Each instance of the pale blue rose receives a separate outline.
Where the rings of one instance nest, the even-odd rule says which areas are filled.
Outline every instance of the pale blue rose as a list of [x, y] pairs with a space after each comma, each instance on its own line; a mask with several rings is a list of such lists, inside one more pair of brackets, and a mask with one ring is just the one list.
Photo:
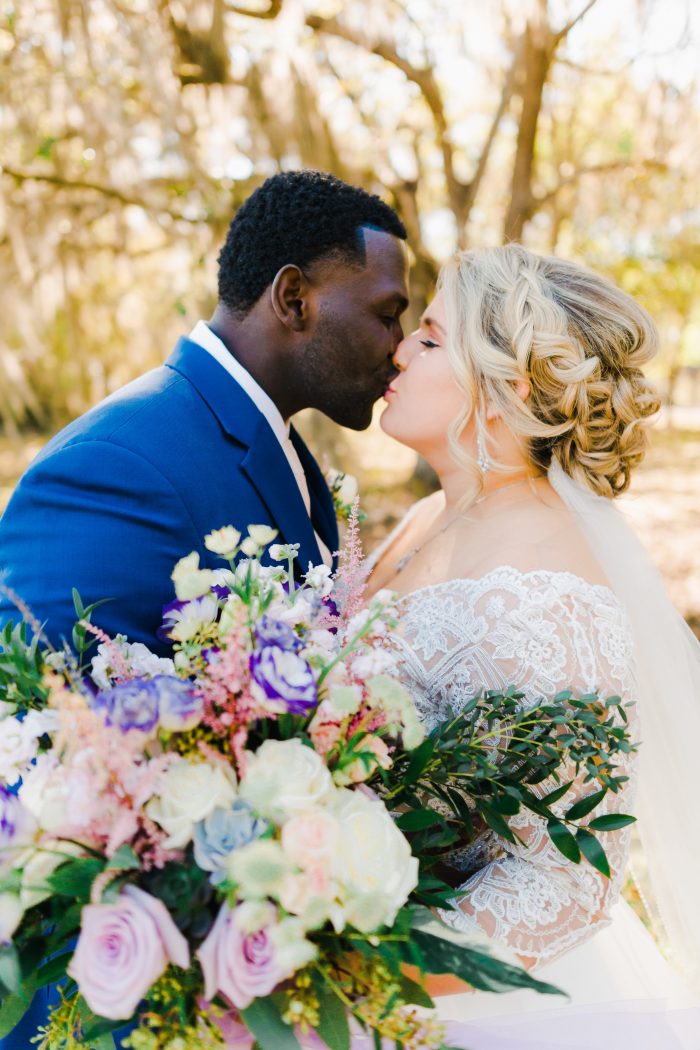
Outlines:
[[237, 799], [230, 808], [217, 807], [209, 816], [194, 826], [193, 839], [195, 861], [200, 868], [213, 874], [209, 877], [215, 885], [224, 879], [223, 869], [227, 858], [235, 850], [239, 849], [261, 836], [268, 828], [267, 822], [255, 816], [250, 806], [242, 800]]

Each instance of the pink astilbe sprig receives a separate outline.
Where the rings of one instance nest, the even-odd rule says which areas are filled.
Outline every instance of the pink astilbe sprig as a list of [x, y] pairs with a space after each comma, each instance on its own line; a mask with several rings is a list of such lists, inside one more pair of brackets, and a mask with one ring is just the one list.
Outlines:
[[104, 644], [109, 654], [111, 667], [115, 674], [116, 682], [130, 681], [134, 676], [132, 671], [118, 644], [103, 630], [86, 620], [80, 620], [78, 624]]
[[333, 597], [343, 620], [347, 622], [363, 607], [368, 574], [360, 535], [359, 520], [359, 496], [353, 501], [347, 523], [345, 540], [338, 554], [338, 567], [335, 578]]

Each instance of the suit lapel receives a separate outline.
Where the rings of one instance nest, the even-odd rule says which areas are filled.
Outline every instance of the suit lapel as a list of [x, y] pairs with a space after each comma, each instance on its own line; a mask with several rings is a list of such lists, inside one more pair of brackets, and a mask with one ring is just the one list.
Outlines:
[[[240, 467], [265, 505], [283, 540], [287, 543], [300, 543], [299, 564], [304, 571], [309, 562], [319, 563], [321, 558], [313, 528], [297, 483], [285, 454], [270, 425], [249, 396], [232, 377], [222, 373], [222, 366], [197, 344], [182, 338], [166, 363], [167, 367], [179, 372], [194, 386], [210, 408], [227, 434], [239, 444], [248, 447]], [[304, 447], [307, 461], [313, 459]], [[308, 474], [306, 461], [302, 460], [304, 467]], [[317, 502], [312, 495], [312, 507]], [[318, 476], [320, 471], [314, 463]]]
[[327, 482], [316, 461], [299, 434], [292, 425], [290, 429], [290, 438], [296, 450], [305, 473], [311, 500], [311, 515], [313, 525], [321, 539], [331, 552], [337, 551], [339, 544], [339, 536], [335, 509]]
[[282, 537], [287, 543], [300, 543], [299, 566], [304, 572], [310, 560], [316, 565], [321, 559], [313, 527], [308, 515], [298, 484], [280, 444], [266, 420], [260, 415], [259, 425], [242, 463], [242, 469], [266, 506], [272, 519], [279, 529]]

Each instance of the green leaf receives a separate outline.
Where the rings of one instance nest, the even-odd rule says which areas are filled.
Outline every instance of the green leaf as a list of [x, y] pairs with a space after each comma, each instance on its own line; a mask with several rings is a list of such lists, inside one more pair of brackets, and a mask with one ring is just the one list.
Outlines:
[[401, 993], [406, 1002], [431, 1009], [435, 1009], [435, 1004], [430, 996], [421, 985], [406, 976], [402, 974], [400, 978]]
[[608, 860], [605, 851], [596, 836], [585, 829], [581, 828], [577, 832], [576, 837], [576, 841], [581, 851], [592, 866], [597, 869], [600, 873], [609, 879], [611, 874]]
[[550, 838], [558, 850], [568, 859], [575, 863], [579, 863], [581, 858], [580, 850], [575, 837], [563, 824], [555, 820], [548, 820], [547, 828]]
[[141, 866], [141, 862], [131, 846], [127, 844], [123, 844], [116, 851], [106, 866], [106, 870], [138, 870]]
[[37, 987], [41, 988], [56, 982], [65, 976], [67, 967], [73, 953], [72, 951], [67, 951], [53, 957], [40, 966], [37, 972]]
[[278, 1008], [271, 998], [260, 998], [253, 1001], [250, 1006], [240, 1012], [245, 1024], [251, 1032], [263, 1050], [302, 1050], [291, 1027], [284, 1023]]
[[570, 780], [541, 798], [540, 802], [546, 806], [550, 806], [564, 796], [570, 788], [573, 782]]
[[32, 1001], [36, 988], [34, 980], [30, 977], [22, 986], [18, 993], [3, 998], [0, 1004], [0, 1039], [9, 1035], [16, 1026], [22, 1020]]
[[636, 822], [636, 817], [629, 815], [618, 813], [614, 814], [609, 814], [598, 817], [591, 821], [588, 827], [596, 831], [601, 831], [608, 832], [618, 830]]
[[574, 803], [568, 810], [565, 815], [566, 819], [570, 821], [575, 821], [588, 814], [600, 803], [607, 793], [607, 789], [602, 789]]
[[104, 869], [104, 860], [96, 858], [80, 858], [73, 861], [68, 861], [55, 870], [46, 880], [46, 884], [51, 887], [54, 893], [67, 896], [84, 903], [88, 902], [93, 881]]
[[417, 831], [440, 824], [444, 824], [444, 817], [433, 810], [427, 809], [420, 809], [407, 812], [400, 815], [395, 822], [396, 826], [403, 831]]
[[10, 994], [17, 995], [20, 991], [22, 983], [22, 977], [18, 955], [15, 947], [11, 942], [0, 946], [0, 983]]
[[320, 1022], [316, 1028], [318, 1035], [327, 1045], [335, 1050], [350, 1050], [351, 1042], [349, 1026], [346, 1008], [332, 988], [320, 974], [314, 974], [314, 987], [319, 999], [319, 1010]]
[[435, 743], [433, 739], [428, 737], [420, 746], [411, 752], [411, 757], [404, 775], [402, 778], [402, 782], [407, 785], [413, 783], [418, 779], [430, 760], [434, 751]]

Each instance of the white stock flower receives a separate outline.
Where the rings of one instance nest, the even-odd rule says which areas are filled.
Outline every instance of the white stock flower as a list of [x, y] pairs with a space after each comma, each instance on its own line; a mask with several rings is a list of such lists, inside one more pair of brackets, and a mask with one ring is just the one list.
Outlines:
[[191, 553], [178, 561], [171, 574], [171, 578], [174, 584], [177, 598], [181, 601], [187, 601], [201, 596], [207, 593], [216, 581], [213, 571], [199, 568], [199, 555], [196, 551]]
[[0, 777], [6, 784], [13, 784], [19, 779], [35, 757], [37, 752], [37, 737], [26, 730], [23, 722], [14, 717], [9, 717], [0, 722]]
[[236, 796], [234, 772], [230, 768], [201, 761], [196, 761], [178, 757], [162, 775], [157, 795], [146, 804], [146, 814], [169, 834], [163, 844], [166, 849], [177, 849], [185, 847], [192, 837], [194, 824], [206, 818], [218, 806], [225, 808], [232, 803]]
[[324, 564], [314, 566], [310, 561], [304, 578], [307, 584], [320, 593], [324, 597], [330, 594], [333, 589], [332, 569], [328, 566]]
[[241, 533], [232, 526], [228, 525], [212, 531], [205, 537], [204, 542], [208, 550], [227, 559], [232, 559], [236, 552], [241, 537]]
[[334, 856], [335, 875], [345, 892], [347, 918], [362, 932], [368, 932], [382, 924], [392, 925], [398, 911], [418, 883], [418, 859], [412, 855], [408, 841], [396, 826], [383, 803], [371, 800], [358, 791], [338, 789], [331, 805], [331, 811], [339, 821], [340, 831], [337, 849]]
[[267, 740], [249, 757], [245, 775], [240, 784], [240, 795], [259, 815], [280, 823], [291, 816], [327, 802], [334, 792], [331, 774], [317, 753], [297, 739], [283, 741]]
[[9, 892], [0, 893], [0, 944], [8, 944], [20, 923], [24, 912], [19, 898], [17, 894]]
[[336, 498], [343, 505], [350, 505], [354, 501], [358, 494], [359, 489], [357, 479], [351, 474], [344, 473], [338, 483], [334, 486]]

